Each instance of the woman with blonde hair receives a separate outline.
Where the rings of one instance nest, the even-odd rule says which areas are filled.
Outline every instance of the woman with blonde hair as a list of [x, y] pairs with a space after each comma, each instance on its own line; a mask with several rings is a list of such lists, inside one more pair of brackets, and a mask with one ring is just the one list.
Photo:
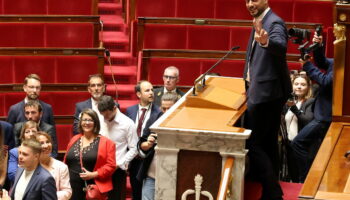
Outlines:
[[52, 152], [53, 146], [51, 137], [48, 133], [39, 131], [36, 135], [36, 139], [41, 143], [42, 149], [40, 157], [40, 163], [42, 167], [49, 171], [55, 180], [56, 183], [57, 193], [58, 200], [67, 200], [71, 198], [72, 192], [70, 181], [68, 168], [66, 164], [60, 161], [55, 159], [50, 156]]
[[314, 118], [313, 109], [314, 99], [312, 96], [312, 83], [308, 76], [304, 72], [300, 72], [295, 74], [292, 80], [293, 93], [290, 98], [287, 102], [282, 113], [283, 115], [283, 119], [281, 123], [282, 131], [282, 135], [284, 139], [286, 161], [285, 165], [288, 169], [288, 175], [290, 179], [294, 182], [300, 182], [299, 178], [298, 171], [295, 158], [293, 154], [292, 150], [290, 146], [290, 142], [295, 138], [301, 129], [305, 126]]
[[[12, 185], [14, 181], [18, 166], [18, 147], [14, 148], [9, 151], [9, 159], [8, 166], [7, 177]], [[22, 129], [21, 128], [20, 140], [23, 141], [27, 139], [35, 137], [35, 136], [39, 130], [38, 124], [36, 122], [32, 121], [28, 121], [24, 123]]]

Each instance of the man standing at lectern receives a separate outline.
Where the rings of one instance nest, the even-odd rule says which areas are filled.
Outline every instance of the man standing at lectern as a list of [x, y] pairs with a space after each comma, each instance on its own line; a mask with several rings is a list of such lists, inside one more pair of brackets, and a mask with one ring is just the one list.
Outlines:
[[291, 83], [286, 61], [286, 56], [288, 36], [284, 21], [279, 17], [273, 13], [268, 4], [268, 0], [245, 0], [247, 9], [253, 18], [253, 27], [247, 48], [246, 61], [244, 73], [244, 78], [246, 82], [247, 106], [247, 110], [245, 114], [245, 120], [244, 124], [245, 128], [253, 130], [251, 136], [247, 141], [248, 154], [250, 163], [250, 169], [249, 174], [260, 182], [263, 188], [261, 200], [281, 200], [283, 195], [281, 188], [278, 182], [278, 149], [277, 142], [282, 108], [291, 92], [292, 92]]

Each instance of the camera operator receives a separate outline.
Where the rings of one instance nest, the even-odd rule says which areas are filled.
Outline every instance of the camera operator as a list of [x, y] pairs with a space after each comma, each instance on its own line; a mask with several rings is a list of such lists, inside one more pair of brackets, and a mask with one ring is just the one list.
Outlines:
[[[334, 62], [333, 59], [326, 58], [324, 54], [324, 50], [322, 42], [323, 38], [315, 33], [312, 41], [319, 44], [319, 47], [315, 49], [313, 53], [314, 57], [314, 61], [318, 68], [311, 61], [311, 57], [304, 60], [300, 59], [303, 70], [307, 73], [311, 80], [315, 81], [319, 86], [318, 94], [315, 98], [314, 111], [314, 119], [301, 130], [291, 143], [292, 148], [296, 158], [299, 171], [299, 181], [304, 182], [312, 162], [318, 150], [319, 146], [327, 131], [331, 122], [332, 112], [332, 93], [333, 71], [333, 66]], [[320, 70], [322, 68], [324, 72]]]

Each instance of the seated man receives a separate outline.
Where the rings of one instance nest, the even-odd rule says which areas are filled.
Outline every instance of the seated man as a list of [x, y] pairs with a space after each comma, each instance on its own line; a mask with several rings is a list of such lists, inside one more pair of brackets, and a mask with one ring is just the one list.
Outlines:
[[25, 78], [24, 82], [23, 89], [26, 93], [26, 96], [24, 100], [16, 104], [11, 106], [8, 113], [7, 121], [13, 125], [16, 123], [26, 121], [23, 108], [25, 103], [30, 100], [34, 100], [39, 101], [40, 104], [43, 110], [43, 115], [41, 119], [44, 122], [52, 125], [53, 126], [55, 125], [52, 108], [51, 105], [44, 102], [38, 99], [40, 94], [41, 88], [41, 81], [40, 77], [36, 74], [30, 74]]
[[164, 85], [163, 87], [158, 88], [154, 90], [154, 104], [158, 106], [162, 105], [161, 104], [161, 99], [163, 95], [164, 94], [168, 93], [172, 93], [176, 94], [178, 99], [180, 99], [185, 93], [176, 87], [178, 82], [179, 82], [179, 69], [174, 66], [168, 66], [164, 71], [163, 77]]
[[160, 108], [163, 113], [164, 113], [168, 110], [177, 102], [178, 98], [176, 94], [172, 93], [166, 93], [168, 94], [164, 94], [161, 99], [161, 104]]
[[[39, 101], [28, 101], [24, 106], [23, 110], [24, 110], [26, 120], [29, 121], [33, 121], [39, 124], [39, 130], [47, 133], [51, 136], [53, 145], [52, 153], [52, 157], [57, 157], [58, 149], [56, 133], [55, 129], [52, 125], [48, 124], [41, 120], [43, 115], [43, 111], [41, 106], [42, 105], [37, 102]], [[16, 144], [16, 146], [19, 146], [21, 142], [19, 138], [20, 138], [20, 135], [23, 125], [26, 122], [19, 122], [14, 125], [14, 133]]]
[[19, 165], [20, 167], [17, 171], [15, 181], [10, 193], [11, 199], [20, 200], [20, 199], [27, 200], [57, 200], [57, 191], [55, 181], [51, 174], [39, 164], [40, 161], [41, 145], [37, 140], [33, 139], [28, 139], [30, 140], [25, 140], [19, 148]]

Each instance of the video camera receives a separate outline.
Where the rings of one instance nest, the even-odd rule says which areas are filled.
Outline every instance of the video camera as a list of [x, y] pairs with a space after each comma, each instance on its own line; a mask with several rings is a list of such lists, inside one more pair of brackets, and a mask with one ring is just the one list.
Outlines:
[[[288, 34], [290, 38], [291, 38], [293, 43], [298, 44], [299, 44], [298, 50], [300, 51], [301, 55], [301, 59], [305, 60], [310, 58], [310, 52], [312, 52], [318, 48], [319, 47], [319, 43], [314, 43], [308, 46], [310, 35], [310, 31], [308, 29], [292, 28], [288, 30]], [[321, 36], [322, 32], [322, 28], [321, 26], [317, 26], [315, 30], [318, 36]], [[304, 40], [306, 40], [307, 41], [303, 43]]]

